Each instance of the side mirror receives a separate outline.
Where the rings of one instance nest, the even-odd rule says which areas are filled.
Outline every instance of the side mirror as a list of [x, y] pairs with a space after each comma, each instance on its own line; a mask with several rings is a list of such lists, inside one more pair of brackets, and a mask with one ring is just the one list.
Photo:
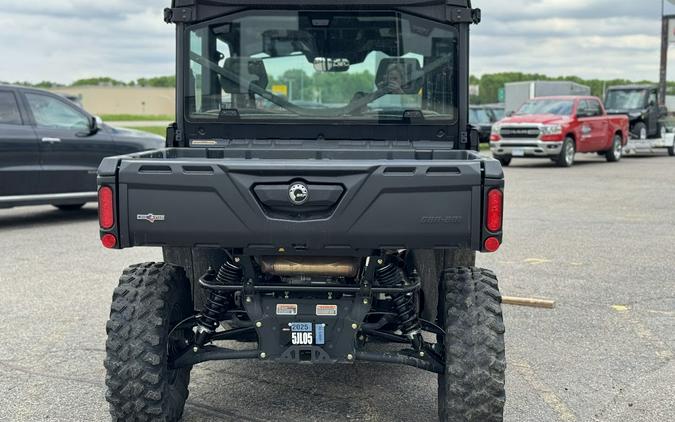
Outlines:
[[656, 102], [652, 100], [653, 101], [650, 101], [648, 105], [650, 106], [648, 107], [654, 107], [656, 106]]
[[103, 120], [98, 116], [93, 116], [90, 121], [90, 128], [89, 126], [90, 131], [90, 135], [93, 135], [99, 132], [103, 123]]

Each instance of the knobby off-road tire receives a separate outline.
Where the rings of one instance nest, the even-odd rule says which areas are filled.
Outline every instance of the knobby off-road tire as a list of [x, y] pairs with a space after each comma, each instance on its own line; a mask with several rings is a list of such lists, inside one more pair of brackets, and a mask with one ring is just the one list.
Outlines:
[[502, 421], [505, 401], [505, 363], [504, 328], [497, 277], [491, 272], [486, 270], [468, 267], [445, 270], [441, 279], [441, 289], [443, 293], [439, 306], [439, 321], [446, 333], [444, 344], [446, 369], [444, 373], [438, 376], [438, 394], [439, 422], [483, 422]]
[[181, 418], [188, 393], [188, 387], [191, 367], [172, 370], [167, 365], [170, 351], [175, 352], [181, 347], [185, 347], [185, 339], [189, 334], [189, 330], [173, 333], [170, 341], [169, 332], [178, 323], [192, 314], [189, 282], [182, 268], [162, 263], [149, 263], [133, 266], [125, 270], [114, 293], [110, 316], [106, 329], [108, 335], [105, 364], [107, 370], [106, 383], [108, 390], [106, 395], [113, 421], [177, 421]]
[[422, 318], [429, 321], [436, 321], [438, 317], [439, 301], [439, 280], [444, 269], [448, 268], [463, 267], [472, 267], [476, 265], [476, 252], [468, 249], [444, 249], [442, 250], [416, 250], [412, 251], [415, 267], [421, 279], [423, 298]]
[[645, 140], [649, 138], [649, 136], [647, 126], [644, 122], [639, 122], [634, 125], [632, 132], [636, 138], [637, 137], [640, 140]]

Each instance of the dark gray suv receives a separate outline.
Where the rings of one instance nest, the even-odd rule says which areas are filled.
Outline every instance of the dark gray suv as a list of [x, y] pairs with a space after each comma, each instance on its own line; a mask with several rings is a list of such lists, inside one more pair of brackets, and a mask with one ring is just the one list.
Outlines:
[[102, 158], [164, 147], [165, 141], [161, 137], [143, 132], [110, 127], [66, 98], [46, 91], [16, 86], [0, 85], [0, 209], [24, 205], [52, 204], [63, 210], [78, 209], [86, 203], [96, 201], [96, 172]]

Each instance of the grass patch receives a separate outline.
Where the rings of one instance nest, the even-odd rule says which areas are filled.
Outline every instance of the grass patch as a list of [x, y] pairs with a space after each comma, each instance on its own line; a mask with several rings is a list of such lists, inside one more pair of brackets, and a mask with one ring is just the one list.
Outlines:
[[143, 115], [121, 114], [117, 114], [115, 115], [103, 115], [99, 116], [106, 122], [131, 121], [174, 121], [175, 117], [171, 115]]
[[490, 146], [489, 143], [481, 143], [480, 146], [480, 151], [488, 151], [490, 150]]
[[142, 131], [158, 135], [165, 137], [167, 128], [162, 126], [148, 126], [146, 127], [139, 127], [129, 128], [132, 129]]

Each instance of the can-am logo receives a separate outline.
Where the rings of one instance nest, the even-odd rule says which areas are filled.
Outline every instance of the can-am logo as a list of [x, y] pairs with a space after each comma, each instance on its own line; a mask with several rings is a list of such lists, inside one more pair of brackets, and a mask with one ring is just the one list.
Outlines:
[[157, 221], [165, 221], [165, 215], [145, 214], [138, 214], [137, 216], [137, 220], [142, 221], [147, 221], [151, 223], [153, 223]]
[[420, 219], [420, 224], [456, 224], [462, 222], [462, 216], [425, 216]]

